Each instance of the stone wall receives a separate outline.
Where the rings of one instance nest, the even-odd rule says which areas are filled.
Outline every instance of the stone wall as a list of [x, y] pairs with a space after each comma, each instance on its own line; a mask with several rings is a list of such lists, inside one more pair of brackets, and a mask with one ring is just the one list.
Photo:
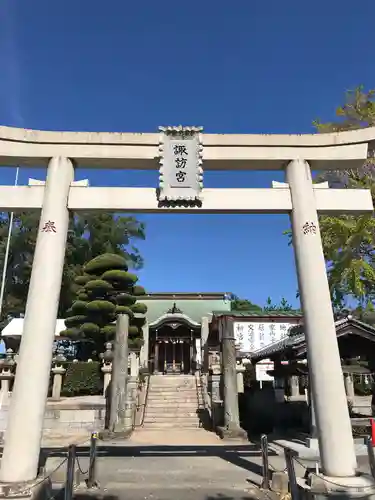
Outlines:
[[[104, 428], [105, 420], [105, 399], [94, 396], [87, 396], [79, 398], [68, 398], [59, 402], [47, 402], [44, 420], [44, 429], [43, 434], [47, 437], [56, 437], [69, 435], [72, 436], [90, 435], [93, 431], [99, 431]], [[8, 413], [10, 400], [1, 406], [0, 413], [0, 433], [4, 433], [7, 426]]]
[[[105, 428], [106, 420], [106, 401], [104, 395], [111, 378], [112, 364], [108, 361], [109, 356], [103, 358], [102, 370], [104, 378], [103, 395], [74, 397], [65, 398], [61, 396], [63, 377], [65, 370], [61, 365], [57, 356], [51, 369], [53, 378], [52, 397], [47, 400], [44, 420], [43, 437], [82, 436], [88, 436], [93, 432], [100, 431]], [[11, 390], [16, 373], [17, 360], [10, 348], [7, 352], [7, 357], [0, 365], [0, 435], [3, 435], [7, 427], [8, 415], [12, 394]], [[129, 373], [128, 384], [128, 394], [127, 407], [129, 412], [128, 425], [131, 429], [133, 422], [133, 414], [139, 396], [138, 392], [143, 388], [138, 386], [139, 368], [139, 356], [132, 351], [129, 355], [128, 366]], [[106, 353], [110, 352], [108, 347]]]

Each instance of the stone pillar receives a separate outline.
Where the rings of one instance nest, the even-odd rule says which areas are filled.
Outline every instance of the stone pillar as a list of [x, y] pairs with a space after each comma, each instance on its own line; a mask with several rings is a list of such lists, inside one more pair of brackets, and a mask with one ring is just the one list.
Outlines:
[[62, 380], [63, 376], [66, 371], [61, 365], [57, 365], [52, 368], [53, 376], [52, 398], [52, 399], [56, 400], [60, 400], [62, 385]]
[[157, 341], [155, 345], [154, 365], [154, 369], [153, 370], [155, 374], [159, 373], [159, 349], [160, 345], [158, 341]]
[[240, 394], [244, 393], [244, 379], [243, 374], [246, 369], [246, 367], [241, 363], [236, 365], [237, 377], [237, 393]]
[[308, 447], [314, 449], [319, 450], [319, 446], [317, 430], [316, 425], [316, 419], [314, 403], [312, 395], [310, 382], [308, 382], [308, 388], [304, 391], [306, 391], [306, 398], [309, 410], [310, 430], [310, 435], [306, 443]]
[[209, 369], [209, 352], [208, 347], [209, 325], [209, 318], [207, 317], [202, 317], [201, 326], [201, 347], [203, 352], [202, 361], [202, 372], [204, 373], [208, 373]]
[[192, 334], [192, 329], [190, 332], [189, 357], [190, 355], [190, 374], [196, 373], [195, 372], [195, 361], [194, 350], [194, 346], [193, 342], [194, 342]]
[[292, 398], [296, 398], [299, 397], [300, 394], [299, 389], [299, 378], [297, 375], [293, 375], [289, 377], [290, 390], [290, 394]]
[[282, 365], [280, 359], [276, 359], [274, 362], [274, 369], [276, 373], [274, 377], [274, 385], [275, 401], [278, 403], [284, 403], [285, 401], [285, 382], [284, 377], [280, 376], [280, 373], [282, 369]]
[[245, 438], [246, 434], [240, 426], [237, 387], [236, 354], [235, 341], [233, 325], [233, 321], [222, 315], [221, 320], [222, 357], [224, 394], [224, 428], [222, 433], [222, 437], [229, 438]]
[[124, 314], [120, 314], [117, 318], [116, 329], [116, 337], [114, 351], [114, 356], [112, 368], [111, 386], [112, 384], [110, 411], [110, 423], [109, 428], [111, 432], [119, 433], [123, 432], [125, 423], [125, 414], [127, 395], [128, 363], [128, 334], [129, 320], [128, 316]]
[[5, 368], [7, 369], [2, 369], [0, 377], [1, 379], [1, 391], [4, 395], [8, 395], [10, 391], [10, 383], [14, 376], [11, 372], [9, 368]]
[[149, 359], [149, 327], [147, 321], [144, 326], [143, 324], [142, 330], [143, 334], [143, 342], [144, 342], [140, 352], [140, 364], [142, 368], [144, 368], [148, 367]]
[[9, 396], [11, 384], [15, 376], [14, 371], [14, 367], [16, 364], [15, 355], [12, 349], [7, 349], [6, 354], [6, 358], [0, 366], [1, 372], [0, 377], [1, 381], [1, 385], [2, 401], [4, 401], [4, 395], [7, 399]]
[[136, 353], [135, 352], [131, 352], [129, 356], [130, 360], [130, 376], [133, 377], [137, 378], [139, 374], [139, 359]]
[[354, 401], [355, 394], [354, 389], [354, 384], [352, 375], [348, 373], [345, 373], [344, 376], [344, 382], [347, 399], [351, 401]]
[[201, 338], [196, 338], [195, 341], [195, 356], [196, 366], [196, 370], [202, 370], [202, 349]]
[[222, 376], [219, 369], [213, 371], [213, 373], [208, 376], [208, 388], [210, 393], [211, 401], [211, 410], [212, 424], [214, 429], [215, 429], [223, 425], [223, 402], [221, 396], [221, 386]]
[[48, 168], [37, 240], [34, 254], [33, 265], [29, 287], [24, 324], [16, 375], [9, 414], [0, 475], [0, 482], [23, 482], [35, 479], [37, 472], [45, 408], [48, 391], [53, 347], [62, 276], [69, 219], [68, 202], [69, 189], [74, 176], [74, 169], [71, 161], [67, 158], [57, 157], [51, 159]]
[[323, 252], [311, 174], [309, 166], [305, 161], [298, 159], [292, 161], [286, 168], [287, 180], [290, 190], [293, 208], [291, 216], [293, 239], [299, 288], [304, 319], [304, 326], [307, 344], [309, 372], [315, 408], [323, 472], [328, 476], [337, 477], [354, 476], [357, 466], [351, 426], [348, 411], [334, 320]]
[[138, 378], [134, 376], [129, 376], [127, 384], [127, 393], [125, 413], [124, 427], [124, 431], [129, 431], [132, 429], [135, 417], [135, 413], [137, 401], [137, 384]]
[[111, 362], [107, 364], [105, 364], [101, 367], [101, 371], [102, 371], [104, 376], [103, 379], [103, 396], [106, 396], [106, 393], [111, 380], [112, 366]]

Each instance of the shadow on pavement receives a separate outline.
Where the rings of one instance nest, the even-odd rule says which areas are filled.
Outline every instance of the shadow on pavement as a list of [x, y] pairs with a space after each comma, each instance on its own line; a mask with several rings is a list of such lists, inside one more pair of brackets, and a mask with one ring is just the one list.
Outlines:
[[[261, 465], [249, 460], [251, 458], [261, 458], [261, 453], [259, 445], [249, 443], [244, 445], [233, 444], [217, 445], [173, 445], [136, 446], [130, 445], [98, 445], [97, 450], [97, 458], [102, 459], [116, 457], [182, 457], [187, 458], [192, 457], [217, 457], [235, 466], [262, 477], [262, 469]], [[44, 466], [48, 457], [62, 457], [66, 456], [66, 451], [52, 448], [44, 448], [41, 457], [41, 465]], [[77, 458], [85, 458], [89, 457], [90, 448], [86, 446], [77, 447]], [[278, 455], [270, 450], [269, 457]]]
[[236, 495], [235, 493], [225, 494], [220, 493], [210, 494], [199, 494], [199, 492], [186, 490], [181, 489], [177, 491], [167, 491], [169, 490], [154, 492], [144, 497], [143, 498], [143, 493], [134, 495], [134, 491], [122, 491], [117, 494], [115, 494], [99, 490], [85, 493], [77, 492], [74, 495], [74, 500], [142, 500], [146, 499], [155, 500], [235, 500], [244, 500], [264, 498], [268, 500], [272, 500], [273, 496], [266, 497], [265, 495], [260, 492], [250, 491], [246, 494], [240, 492]]

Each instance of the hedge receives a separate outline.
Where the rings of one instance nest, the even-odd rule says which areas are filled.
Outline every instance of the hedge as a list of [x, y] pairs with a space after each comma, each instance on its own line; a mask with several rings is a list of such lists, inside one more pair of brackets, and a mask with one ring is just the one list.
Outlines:
[[97, 360], [92, 362], [75, 362], [67, 363], [66, 367], [66, 371], [63, 382], [62, 392], [62, 396], [71, 397], [76, 396], [95, 395], [102, 394], [103, 388], [103, 384], [101, 376], [101, 364]]

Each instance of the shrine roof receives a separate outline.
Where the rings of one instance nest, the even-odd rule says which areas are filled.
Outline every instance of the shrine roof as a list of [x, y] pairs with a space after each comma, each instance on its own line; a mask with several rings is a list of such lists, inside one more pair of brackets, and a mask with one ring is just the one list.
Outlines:
[[191, 319], [192, 321], [200, 324], [203, 317], [211, 317], [214, 310], [220, 309], [221, 310], [230, 309], [230, 302], [227, 298], [227, 294], [221, 293], [169, 293], [157, 293], [147, 295], [142, 297], [141, 301], [147, 305], [148, 309], [146, 316], [149, 324], [155, 323], [161, 317], [173, 319], [174, 315], [177, 319], [183, 315]]
[[213, 316], [217, 317], [224, 316], [232, 317], [237, 318], [250, 318], [265, 319], [288, 318], [302, 318], [303, 315], [301, 311], [272, 311], [268, 312], [260, 311], [260, 312], [249, 310], [250, 311], [242, 310], [237, 311], [235, 310], [231, 311], [226, 310], [226, 311], [221, 310], [219, 311], [213, 311]]
[[[251, 360], [255, 362], [268, 358], [277, 354], [281, 354], [286, 351], [306, 350], [306, 342], [305, 335], [303, 332], [292, 336], [287, 336], [278, 341], [268, 345], [265, 347], [251, 354]], [[357, 331], [369, 334], [371, 339], [375, 342], [375, 328], [361, 321], [354, 318], [344, 318], [335, 322], [336, 331], [336, 335], [339, 336], [343, 334], [346, 336], [354, 332], [346, 327], [351, 327]]]

